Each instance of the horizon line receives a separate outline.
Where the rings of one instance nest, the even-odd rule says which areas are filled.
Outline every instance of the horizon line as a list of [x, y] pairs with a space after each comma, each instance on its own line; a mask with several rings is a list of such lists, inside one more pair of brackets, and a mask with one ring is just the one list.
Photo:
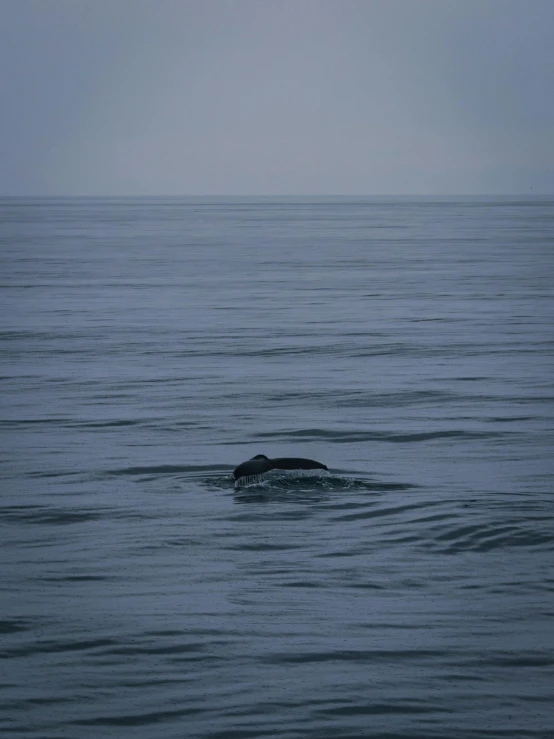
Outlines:
[[349, 193], [345, 194], [337, 193], [237, 193], [178, 193], [156, 193], [145, 193], [141, 194], [131, 193], [56, 193], [52, 194], [40, 193], [23, 194], [19, 193], [0, 193], [0, 199], [20, 199], [25, 198], [36, 199], [103, 198], [394, 198], [424, 198], [485, 197], [554, 197], [554, 192], [526, 192], [479, 192], [425, 193]]

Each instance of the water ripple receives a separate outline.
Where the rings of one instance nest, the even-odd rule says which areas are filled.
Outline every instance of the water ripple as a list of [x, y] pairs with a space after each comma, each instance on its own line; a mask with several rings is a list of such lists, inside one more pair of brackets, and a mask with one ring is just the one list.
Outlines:
[[[360, 739], [545, 739], [552, 734], [554, 578], [552, 331], [552, 198], [380, 198], [0, 199], [2, 290], [0, 378], [2, 382], [0, 542], [1, 656], [0, 722], [2, 739], [127, 739]], [[323, 461], [331, 471], [324, 476], [279, 473], [235, 491], [232, 468], [263, 451], [270, 456], [302, 456]]]

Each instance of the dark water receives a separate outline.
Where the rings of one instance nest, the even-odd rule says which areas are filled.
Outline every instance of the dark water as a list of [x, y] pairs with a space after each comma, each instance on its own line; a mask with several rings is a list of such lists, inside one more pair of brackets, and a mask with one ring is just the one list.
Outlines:
[[[29, 738], [244, 739], [550, 737], [554, 729], [554, 522], [553, 479], [554, 199], [474, 200], [347, 199], [7, 200], [0, 201], [2, 376], [0, 690], [0, 736]], [[329, 477], [279, 475], [261, 484], [234, 491], [230, 471], [236, 464], [257, 453], [318, 458], [332, 469]]]

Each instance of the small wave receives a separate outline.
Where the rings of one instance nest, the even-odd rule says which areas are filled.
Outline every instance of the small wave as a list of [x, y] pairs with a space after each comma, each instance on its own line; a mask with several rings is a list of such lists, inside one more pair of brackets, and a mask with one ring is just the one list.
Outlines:
[[146, 466], [139, 466], [122, 468], [107, 470], [105, 474], [117, 476], [130, 476], [153, 475], [199, 473], [227, 471], [230, 465], [148, 465]]
[[502, 524], [480, 524], [451, 526], [445, 529], [442, 527], [434, 532], [424, 543], [426, 547], [434, 551], [450, 554], [455, 554], [466, 551], [481, 552], [490, 552], [494, 550], [520, 547], [550, 550], [554, 550], [554, 536], [551, 532], [533, 530], [520, 523], [506, 523]]
[[85, 429], [90, 428], [101, 428], [120, 427], [142, 425], [142, 421], [137, 420], [113, 419], [115, 420], [97, 421], [81, 421], [68, 423], [68, 427], [75, 428]]
[[64, 417], [53, 417], [43, 418], [15, 419], [0, 420], [0, 427], [3, 427], [7, 429], [15, 429], [44, 425], [66, 425], [70, 423], [71, 419]]
[[364, 431], [330, 431], [322, 429], [302, 429], [304, 430], [275, 432], [271, 433], [261, 432], [254, 437], [266, 440], [274, 438], [296, 440], [300, 439], [313, 441], [323, 439], [332, 443], [348, 443], [381, 441], [395, 443], [406, 443], [428, 441], [439, 439], [450, 439], [454, 438], [467, 439], [490, 439], [508, 435], [510, 432], [490, 431], [466, 431], [458, 429], [452, 429], [437, 431], [406, 433], [395, 433]]
[[98, 650], [117, 643], [112, 639], [104, 638], [98, 638], [96, 639], [62, 640], [51, 640], [39, 641], [32, 644], [5, 649], [0, 655], [3, 659], [13, 659], [41, 653], [44, 654], [51, 654], [69, 652], [88, 652]]
[[389, 663], [394, 660], [399, 660], [403, 662], [409, 660], [423, 661], [427, 659], [431, 660], [445, 655], [441, 650], [423, 649], [400, 650], [368, 649], [302, 652], [270, 655], [263, 660], [270, 664], [290, 663], [297, 663], [304, 664], [312, 662], [354, 662], [371, 663], [380, 662]]
[[18, 633], [29, 630], [32, 626], [31, 622], [27, 620], [23, 619], [9, 619], [5, 620], [0, 620], [0, 634], [5, 635]]
[[169, 710], [120, 715], [107, 715], [84, 719], [77, 719], [72, 722], [78, 726], [130, 727], [134, 726], [141, 727], [159, 723], [166, 723], [171, 719], [177, 719], [203, 712], [198, 708], [189, 707]]
[[75, 509], [51, 507], [29, 506], [10, 506], [2, 508], [0, 515], [4, 521], [16, 523], [45, 524], [64, 525], [69, 524], [80, 523], [97, 520], [106, 516], [108, 512], [106, 509]]

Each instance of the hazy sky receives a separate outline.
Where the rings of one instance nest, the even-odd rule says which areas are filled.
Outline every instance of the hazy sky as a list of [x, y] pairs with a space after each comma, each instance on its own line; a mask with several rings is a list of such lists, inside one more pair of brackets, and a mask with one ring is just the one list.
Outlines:
[[554, 193], [554, 0], [0, 0], [0, 194], [287, 194]]

